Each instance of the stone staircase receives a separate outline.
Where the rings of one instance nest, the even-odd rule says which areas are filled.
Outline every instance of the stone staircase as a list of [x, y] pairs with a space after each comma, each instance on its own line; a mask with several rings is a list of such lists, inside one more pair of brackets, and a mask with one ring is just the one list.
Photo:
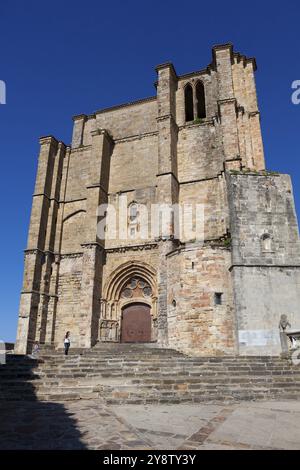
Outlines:
[[166, 403], [234, 401], [268, 399], [300, 399], [300, 366], [292, 365], [286, 360], [276, 357], [259, 356], [237, 357], [232, 356], [218, 357], [205, 357], [191, 358], [171, 349], [160, 349], [151, 345], [101, 344], [92, 349], [81, 351], [71, 350], [69, 356], [65, 357], [62, 352], [49, 349], [42, 352], [38, 360], [26, 356], [8, 355], [6, 365], [0, 365], [0, 400], [34, 400], [57, 401], [102, 398], [109, 404], [136, 403]]

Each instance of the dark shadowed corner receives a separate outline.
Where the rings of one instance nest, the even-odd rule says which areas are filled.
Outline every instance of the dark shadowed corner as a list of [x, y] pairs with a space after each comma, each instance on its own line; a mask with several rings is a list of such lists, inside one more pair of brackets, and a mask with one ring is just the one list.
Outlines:
[[37, 366], [38, 361], [22, 355], [7, 355], [6, 364], [0, 364], [0, 413], [1, 417], [0, 424], [0, 450], [82, 450], [86, 448], [81, 440], [82, 436], [76, 425], [75, 419], [62, 403], [40, 401], [37, 397], [35, 391], [35, 380], [39, 378], [34, 374], [34, 370]]

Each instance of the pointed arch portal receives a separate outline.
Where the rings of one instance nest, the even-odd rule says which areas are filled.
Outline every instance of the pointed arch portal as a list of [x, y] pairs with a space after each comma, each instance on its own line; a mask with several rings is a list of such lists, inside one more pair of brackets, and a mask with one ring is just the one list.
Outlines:
[[154, 269], [146, 263], [142, 262], [130, 261], [117, 268], [109, 277], [104, 287], [103, 296], [101, 302], [100, 335], [100, 341], [105, 342], [109, 341], [116, 342], [122, 342], [139, 343], [156, 341], [157, 333], [157, 296], [156, 273]]

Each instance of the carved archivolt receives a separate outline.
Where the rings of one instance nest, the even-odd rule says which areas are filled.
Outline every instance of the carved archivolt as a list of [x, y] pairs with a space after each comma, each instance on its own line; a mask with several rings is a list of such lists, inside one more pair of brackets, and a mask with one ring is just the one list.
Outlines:
[[156, 295], [156, 272], [154, 268], [146, 263], [133, 261], [128, 261], [130, 262], [125, 263], [119, 267], [112, 273], [104, 287], [103, 298], [107, 300], [107, 301], [118, 300], [120, 297], [121, 292], [124, 286], [129, 282], [132, 277], [138, 277], [146, 281], [152, 289], [153, 295]]
[[153, 339], [155, 339], [156, 333], [157, 305], [157, 296], [156, 273], [153, 267], [143, 262], [130, 261], [122, 265], [112, 273], [104, 287], [103, 296], [101, 300], [100, 337], [101, 341], [119, 341], [120, 337], [122, 310], [126, 305], [135, 302], [146, 304], [150, 306], [153, 330]]

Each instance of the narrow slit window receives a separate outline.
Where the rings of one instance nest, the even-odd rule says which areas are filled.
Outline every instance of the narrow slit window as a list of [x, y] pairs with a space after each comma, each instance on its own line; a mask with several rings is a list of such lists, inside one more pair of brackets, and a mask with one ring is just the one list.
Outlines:
[[189, 122], [194, 120], [193, 103], [193, 92], [192, 88], [190, 84], [188, 84], [185, 88], [185, 118], [186, 122]]
[[206, 117], [206, 112], [205, 97], [205, 93], [204, 86], [202, 82], [198, 82], [196, 86], [196, 90], [197, 110], [197, 118], [202, 119]]

